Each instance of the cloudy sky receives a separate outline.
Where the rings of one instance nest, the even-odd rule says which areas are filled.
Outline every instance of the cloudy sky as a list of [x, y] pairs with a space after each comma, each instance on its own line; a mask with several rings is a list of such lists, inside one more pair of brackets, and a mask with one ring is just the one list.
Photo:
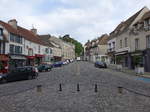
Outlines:
[[38, 29], [38, 33], [41, 34], [49, 34], [58, 36], [61, 35], [69, 34], [76, 39], [83, 43], [85, 43], [88, 39], [90, 40], [95, 38], [105, 33], [110, 33], [116, 26], [118, 24], [132, 15], [145, 6], [149, 7], [150, 9], [150, 1], [148, 0], [0, 0], [0, 19], [6, 22], [11, 19], [15, 18], [18, 22], [19, 25], [29, 29], [33, 28], [32, 27], [32, 25], [36, 28]]

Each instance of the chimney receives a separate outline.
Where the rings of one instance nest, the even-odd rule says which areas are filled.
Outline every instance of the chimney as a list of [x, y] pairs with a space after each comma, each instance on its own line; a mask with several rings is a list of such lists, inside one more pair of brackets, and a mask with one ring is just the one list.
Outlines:
[[32, 27], [31, 32], [34, 33], [36, 36], [37, 34], [37, 29], [33, 28]]
[[16, 19], [11, 19], [13, 20], [9, 20], [8, 23], [9, 24], [13, 27], [17, 29], [17, 23]]

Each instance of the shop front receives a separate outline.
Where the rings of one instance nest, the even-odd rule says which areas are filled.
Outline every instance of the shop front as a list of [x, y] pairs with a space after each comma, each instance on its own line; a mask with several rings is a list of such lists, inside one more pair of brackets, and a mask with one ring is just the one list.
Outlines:
[[143, 51], [144, 61], [144, 68], [146, 72], [150, 72], [150, 49], [145, 49], [147, 50]]
[[27, 58], [23, 55], [10, 55], [9, 64], [9, 69], [11, 70], [16, 68], [17, 67], [21, 67], [26, 65], [26, 62]]
[[8, 63], [9, 59], [8, 55], [0, 54], [0, 73], [7, 73], [8, 71]]
[[27, 66], [34, 66], [35, 64], [35, 56], [26, 56], [27, 60], [27, 64], [26, 62]]
[[43, 60], [43, 59], [45, 55], [37, 54], [35, 54], [35, 65], [39, 65], [42, 64]]
[[62, 57], [56, 56], [54, 56], [54, 62], [57, 62], [62, 60]]
[[137, 51], [139, 52], [132, 52], [131, 55], [132, 64], [131, 65], [132, 67], [130, 68], [134, 69], [139, 66], [143, 66], [144, 65], [144, 61], [143, 52], [141, 51]]
[[120, 64], [124, 67], [128, 67], [130, 70], [132, 68], [131, 64], [132, 62], [131, 55], [132, 54], [128, 53], [128, 51], [124, 51], [122, 52], [118, 52], [115, 54], [116, 60], [116, 64]]

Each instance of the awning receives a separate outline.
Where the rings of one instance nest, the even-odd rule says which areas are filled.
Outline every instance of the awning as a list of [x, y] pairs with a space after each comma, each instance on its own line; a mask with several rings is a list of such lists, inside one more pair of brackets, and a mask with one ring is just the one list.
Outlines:
[[40, 54], [35, 54], [35, 57], [41, 58], [45, 56]]
[[35, 56], [25, 56], [29, 59], [35, 59]]
[[128, 53], [128, 51], [124, 51], [120, 52], [116, 52], [115, 55], [123, 55]]
[[17, 55], [11, 55], [10, 57], [11, 59], [22, 60], [26, 60], [26, 57], [25, 56]]
[[8, 61], [9, 59], [10, 58], [6, 55], [2, 54], [0, 54], [0, 61]]

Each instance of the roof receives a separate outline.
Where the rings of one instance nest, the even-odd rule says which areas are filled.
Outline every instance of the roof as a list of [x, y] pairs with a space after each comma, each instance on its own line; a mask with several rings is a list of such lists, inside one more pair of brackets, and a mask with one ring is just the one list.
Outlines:
[[[115, 29], [114, 31], [110, 33], [110, 38], [108, 39], [111, 39], [116, 36], [123, 33], [125, 31], [126, 31], [133, 22], [141, 12], [145, 7], [143, 8], [136, 13], [125, 21], [120, 23]], [[117, 30], [117, 34], [116, 32]], [[116, 33], [116, 34], [115, 35], [115, 33]]]
[[46, 43], [48, 43], [46, 44], [50, 47], [54, 47], [55, 46], [51, 44], [50, 40], [51, 36], [49, 35], [39, 35], [40, 39], [41, 39]]
[[47, 47], [47, 44], [41, 40], [39, 36], [34, 34], [33, 32], [22, 27], [18, 26], [16, 27], [18, 28], [15, 28], [9, 24], [2, 21], [0, 21], [0, 24], [8, 30], [8, 32], [18, 35], [22, 36], [24, 38], [29, 41], [40, 44], [41, 45], [46, 45]]
[[149, 11], [143, 15], [142, 20], [145, 20], [150, 18], [150, 11]]
[[106, 45], [109, 37], [107, 34], [102, 35], [99, 39], [98, 37], [99, 41], [98, 44], [101, 45]]

